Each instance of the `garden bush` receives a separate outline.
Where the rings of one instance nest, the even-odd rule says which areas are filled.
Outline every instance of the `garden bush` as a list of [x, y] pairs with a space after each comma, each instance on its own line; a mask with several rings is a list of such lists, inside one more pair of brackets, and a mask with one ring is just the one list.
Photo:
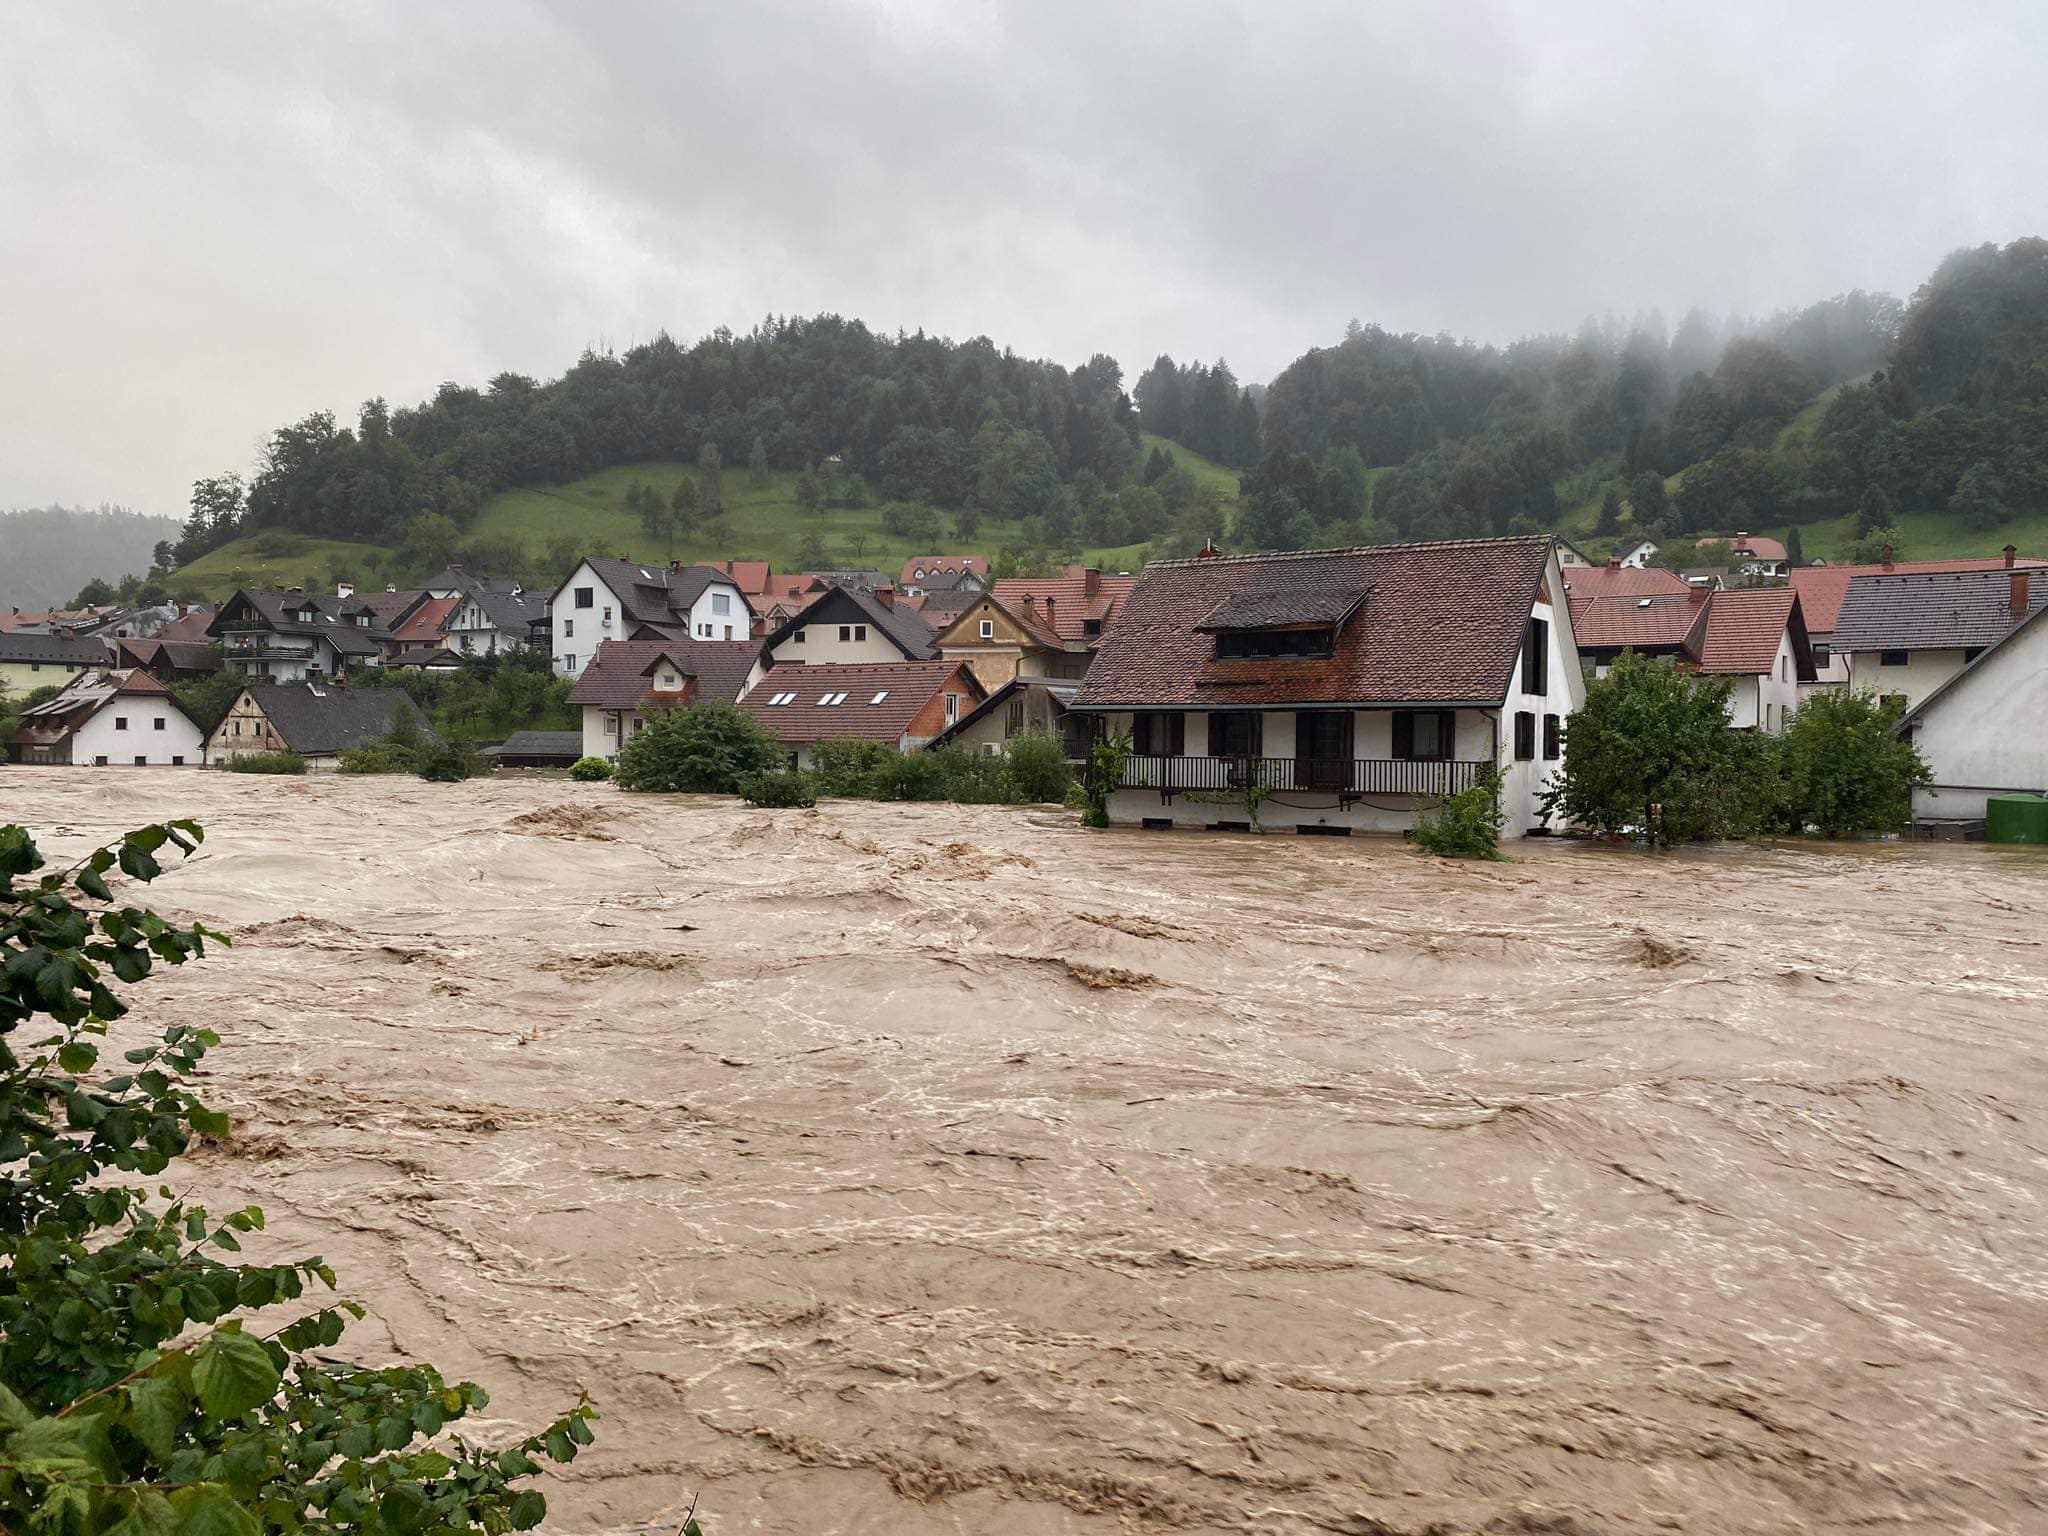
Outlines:
[[221, 764], [229, 771], [239, 773], [277, 775], [304, 775], [308, 770], [308, 762], [304, 756], [290, 751], [241, 754]]
[[569, 777], [576, 782], [600, 782], [610, 780], [613, 771], [611, 763], [604, 758], [596, 756], [585, 756], [578, 759], [569, 769]]
[[1064, 803], [1074, 782], [1073, 770], [1066, 760], [1064, 742], [1057, 736], [1044, 733], [1028, 733], [1012, 738], [1007, 745], [1007, 759], [1020, 799], [1035, 803]]
[[1417, 815], [1411, 836], [1424, 851], [1443, 857], [1501, 859], [1498, 842], [1503, 816], [1499, 800], [1499, 778], [1490, 774], [1471, 787], [1445, 799]]
[[937, 753], [913, 752], [906, 754], [894, 754], [883, 760], [876, 770], [871, 790], [874, 799], [894, 801], [943, 801], [949, 798], [949, 780], [946, 761]]
[[781, 769], [755, 775], [744, 783], [740, 792], [742, 799], [749, 804], [765, 808], [809, 808], [815, 806], [817, 799], [813, 775], [795, 770]]
[[615, 781], [625, 790], [652, 792], [737, 794], [746, 781], [784, 766], [788, 754], [749, 713], [723, 701], [705, 700], [656, 714], [623, 747], [615, 771]]
[[1785, 818], [1792, 831], [1811, 829], [1826, 838], [1896, 830], [1910, 820], [1912, 786], [1929, 781], [1929, 770], [1914, 744], [1893, 734], [1899, 711], [1867, 693], [1840, 688], [1815, 692], [1790, 716], [1781, 744]]
[[887, 742], [861, 739], [846, 739], [815, 743], [811, 750], [811, 767], [817, 791], [820, 795], [859, 798], [876, 797], [877, 776], [901, 754]]

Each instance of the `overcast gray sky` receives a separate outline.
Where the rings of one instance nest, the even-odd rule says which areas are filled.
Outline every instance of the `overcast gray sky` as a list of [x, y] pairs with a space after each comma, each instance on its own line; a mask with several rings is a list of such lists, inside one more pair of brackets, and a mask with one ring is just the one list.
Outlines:
[[411, 403], [445, 380], [561, 372], [582, 349], [820, 310], [1002, 344], [1071, 364], [1108, 350], [1133, 378], [1156, 353], [1229, 359], [1242, 378], [1265, 380], [1308, 346], [1336, 340], [1347, 317], [1494, 341], [1647, 309], [1758, 313], [1863, 286], [1907, 294], [1950, 248], [2048, 231], [2048, 3], [1636, 4], [1153, 4], [877, 0], [873, 3], [96, 4], [88, 0], [0, 0], [0, 505], [110, 500], [177, 515], [196, 475], [249, 465], [267, 429], [323, 406], [348, 419], [368, 395]]

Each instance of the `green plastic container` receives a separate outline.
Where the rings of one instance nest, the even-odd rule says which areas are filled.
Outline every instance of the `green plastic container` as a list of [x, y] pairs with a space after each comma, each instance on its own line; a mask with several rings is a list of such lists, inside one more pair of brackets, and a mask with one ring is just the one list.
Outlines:
[[2048, 845], [2048, 798], [2030, 794], [2003, 794], [1988, 796], [1986, 804], [1985, 839], [1992, 843]]

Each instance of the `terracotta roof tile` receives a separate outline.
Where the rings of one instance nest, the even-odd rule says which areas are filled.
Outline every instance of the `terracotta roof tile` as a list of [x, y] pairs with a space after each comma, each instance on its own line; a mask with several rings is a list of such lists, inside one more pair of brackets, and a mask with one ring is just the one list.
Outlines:
[[444, 625], [463, 601], [461, 596], [444, 598], [426, 598], [393, 630], [393, 638], [404, 647], [432, 646], [441, 639]]
[[[826, 663], [778, 667], [766, 675], [739, 703], [781, 741], [791, 745], [835, 739], [899, 740], [919, 713], [956, 678], [964, 700], [963, 715], [986, 696], [965, 664], [948, 660], [892, 663]], [[838, 704], [821, 704], [821, 699], [845, 696]], [[791, 694], [795, 696], [780, 704], [771, 701]]]
[[1008, 612], [1021, 616], [1028, 610], [1046, 619], [1050, 602], [1049, 625], [1063, 641], [1093, 647], [1101, 635], [1088, 633], [1088, 620], [1098, 621], [1100, 633], [1105, 635], [1116, 621], [1122, 605], [1136, 584], [1136, 577], [1095, 574], [1095, 592], [1089, 592], [1090, 568], [1067, 565], [1059, 578], [1009, 578], [996, 581], [990, 590]]
[[[1497, 701], [1503, 699], [1552, 545], [1548, 535], [1158, 562], [1146, 567], [1105, 639], [1074, 702], [1097, 710], [1164, 705], [1222, 708], [1270, 704]], [[1343, 584], [1366, 593], [1364, 603], [1339, 631], [1329, 658], [1218, 662], [1213, 638], [1196, 627], [1225, 600]]]
[[609, 640], [602, 643], [579, 677], [568, 699], [572, 705], [614, 709], [636, 709], [652, 693], [647, 670], [663, 654], [674, 658], [684, 674], [697, 680], [691, 696], [713, 697], [730, 703], [738, 699], [763, 648], [758, 641], [663, 640]]
[[[1767, 674], [1776, 668], [1780, 644], [1789, 627], [1795, 629], [1795, 655], [1804, 648], [1804, 627], [1797, 594], [1789, 587], [1734, 588], [1714, 593], [1707, 607], [1706, 622], [1694, 648], [1699, 672], [1714, 674]], [[1802, 665], [1802, 674], [1811, 681], [1811, 662]]]

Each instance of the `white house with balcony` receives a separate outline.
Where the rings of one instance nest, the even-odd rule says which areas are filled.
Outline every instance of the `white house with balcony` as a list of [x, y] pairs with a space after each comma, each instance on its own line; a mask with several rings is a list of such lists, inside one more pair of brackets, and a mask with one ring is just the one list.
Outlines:
[[392, 632], [379, 619], [369, 604], [350, 593], [324, 597], [293, 589], [281, 591], [239, 589], [217, 610], [204, 633], [221, 646], [223, 668], [257, 681], [288, 683], [342, 679], [353, 666], [379, 666], [383, 651], [393, 643]]
[[606, 641], [658, 640], [745, 641], [751, 632], [752, 615], [740, 585], [727, 573], [707, 565], [658, 564], [592, 557], [582, 560], [549, 601], [554, 672], [578, 677]]
[[1499, 774], [1505, 832], [1521, 835], [1547, 826], [1540, 795], [1561, 768], [1565, 719], [1583, 702], [1584, 684], [1553, 539], [1540, 536], [1167, 561], [1146, 566], [1069, 709], [1131, 739], [1131, 755], [1109, 805], [1111, 820], [1151, 827], [1266, 828], [1306, 833], [1403, 832], [1435, 801]]

